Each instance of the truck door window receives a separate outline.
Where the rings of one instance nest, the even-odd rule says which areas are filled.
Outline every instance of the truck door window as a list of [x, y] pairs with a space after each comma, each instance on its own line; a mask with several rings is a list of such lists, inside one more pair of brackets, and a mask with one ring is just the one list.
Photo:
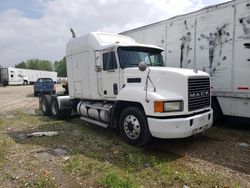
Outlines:
[[115, 52], [111, 51], [112, 52], [103, 53], [103, 69], [104, 71], [109, 70], [117, 69], [117, 64], [115, 54]]

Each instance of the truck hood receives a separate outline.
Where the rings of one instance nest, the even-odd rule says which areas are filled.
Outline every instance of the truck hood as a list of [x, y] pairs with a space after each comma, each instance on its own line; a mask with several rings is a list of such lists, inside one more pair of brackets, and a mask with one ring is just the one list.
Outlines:
[[[165, 67], [150, 67], [150, 73], [149, 75], [152, 81], [156, 88], [156, 92], [149, 80], [148, 85], [148, 97], [152, 100], [181, 100], [188, 101], [188, 79], [192, 77], [198, 77], [196, 78], [207, 77], [210, 75], [202, 71], [195, 72], [194, 70], [190, 69], [171, 68]], [[149, 70], [142, 72], [137, 68], [125, 68], [124, 71], [124, 81], [125, 87], [133, 87], [134, 89], [145, 93], [145, 84], [147, 76]], [[186, 102], [184, 105], [186, 110], [188, 105]]]
[[[153, 82], [157, 82], [154, 84], [161, 84], [162, 81], [165, 86], [165, 84], [169, 85], [169, 83], [173, 84], [174, 81], [176, 85], [177, 83], [178, 85], [178, 81], [182, 81], [186, 80], [191, 77], [209, 77], [209, 74], [205, 72], [199, 70], [196, 72], [192, 69], [175, 68], [169, 67], [150, 67], [150, 73], [149, 75]], [[129, 78], [141, 78], [141, 83], [145, 83], [146, 78], [149, 70], [147, 69], [146, 71], [142, 72], [136, 67], [134, 68], [128, 68], [124, 69], [124, 73], [125, 83], [128, 77]]]
[[192, 69], [177, 68], [169, 67], [150, 67], [151, 73], [153, 74], [157, 73], [156, 74], [160, 73], [158, 74], [168, 74], [181, 75], [186, 77], [199, 76], [210, 76], [207, 73], [199, 70], [198, 69], [197, 73]]

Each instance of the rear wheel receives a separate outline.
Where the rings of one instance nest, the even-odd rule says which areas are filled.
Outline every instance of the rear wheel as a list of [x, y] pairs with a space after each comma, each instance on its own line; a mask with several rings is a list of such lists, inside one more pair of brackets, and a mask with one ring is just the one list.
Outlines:
[[28, 85], [28, 81], [26, 80], [24, 80], [23, 83], [23, 85]]
[[144, 113], [140, 108], [136, 107], [128, 107], [122, 112], [119, 123], [119, 126], [122, 137], [131, 145], [136, 146], [143, 146], [147, 144], [150, 140], [151, 138], [151, 134], [149, 130], [147, 121], [146, 117]]
[[51, 96], [49, 95], [43, 95], [41, 98], [41, 109], [44, 116], [48, 116], [51, 115]]
[[52, 116], [56, 118], [57, 119], [69, 119], [71, 117], [72, 109], [59, 109], [59, 105], [58, 101], [56, 97], [52, 98], [51, 104], [51, 108]]

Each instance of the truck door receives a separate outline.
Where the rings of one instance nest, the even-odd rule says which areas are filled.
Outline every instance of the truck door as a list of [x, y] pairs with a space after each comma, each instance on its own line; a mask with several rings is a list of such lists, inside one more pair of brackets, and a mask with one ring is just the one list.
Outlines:
[[103, 52], [102, 55], [102, 96], [105, 98], [115, 98], [118, 93], [119, 83], [119, 70], [117, 64], [116, 55], [114, 51], [110, 51], [106, 52]]
[[17, 80], [17, 74], [14, 70], [10, 70], [9, 73], [9, 84], [11, 85], [16, 84]]

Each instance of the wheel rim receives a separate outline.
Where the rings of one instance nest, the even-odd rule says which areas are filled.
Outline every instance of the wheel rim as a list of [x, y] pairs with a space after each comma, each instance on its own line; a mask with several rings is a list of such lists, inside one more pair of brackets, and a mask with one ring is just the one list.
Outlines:
[[56, 103], [57, 102], [53, 101], [51, 106], [51, 110], [53, 115], [57, 115], [57, 110]]
[[127, 136], [131, 139], [137, 139], [139, 137], [141, 129], [139, 121], [136, 117], [132, 115], [128, 115], [124, 120], [123, 125], [124, 130]]
[[46, 112], [46, 106], [44, 100], [42, 102], [42, 111], [45, 112]]

